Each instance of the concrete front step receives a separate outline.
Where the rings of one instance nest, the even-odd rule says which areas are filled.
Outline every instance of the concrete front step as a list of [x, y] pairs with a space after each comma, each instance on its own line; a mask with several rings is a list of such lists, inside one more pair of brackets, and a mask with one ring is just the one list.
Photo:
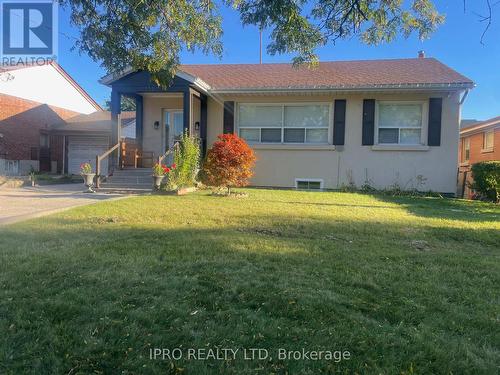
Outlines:
[[106, 192], [112, 192], [128, 194], [143, 193], [151, 192], [153, 183], [152, 174], [152, 170], [149, 168], [131, 168], [129, 169], [119, 169], [114, 171], [113, 175], [108, 177], [105, 181], [102, 182], [99, 191]]
[[139, 178], [148, 178], [152, 179], [152, 175], [150, 174], [116, 174], [108, 176], [108, 178], [132, 178], [130, 179]]
[[101, 186], [101, 188], [97, 189], [97, 192], [102, 193], [107, 193], [128, 194], [140, 194], [149, 193], [153, 190], [151, 188], [145, 189], [126, 187], [111, 187]]
[[131, 176], [124, 177], [126, 176], [120, 177], [113, 176], [108, 178], [107, 178], [105, 182], [103, 183], [114, 183], [135, 184], [140, 183], [147, 184], [151, 184], [154, 182], [153, 181], [152, 177], [129, 177]]
[[152, 169], [148, 168], [141, 169], [137, 168], [139, 169], [117, 169], [112, 173], [117, 173], [136, 174], [143, 174], [141, 173], [148, 174], [152, 174]]
[[138, 182], [140, 183], [135, 182], [125, 183], [121, 182], [109, 181], [101, 183], [102, 188], [103, 187], [120, 187], [129, 188], [127, 187], [134, 188], [138, 187], [136, 188], [144, 189], [149, 188], [150, 190], [153, 186], [153, 181], [147, 182]]
[[152, 173], [152, 169], [150, 168], [132, 168], [130, 169], [116, 169], [115, 168], [114, 173], [147, 173], [151, 174]]

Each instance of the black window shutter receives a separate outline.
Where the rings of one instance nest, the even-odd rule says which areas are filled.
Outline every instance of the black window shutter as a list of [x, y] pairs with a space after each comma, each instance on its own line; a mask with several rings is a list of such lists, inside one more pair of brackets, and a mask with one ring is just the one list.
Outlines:
[[333, 145], [344, 145], [345, 141], [345, 131], [346, 109], [346, 100], [339, 99], [334, 101], [334, 118], [333, 123], [334, 121], [333, 134]]
[[225, 101], [224, 104], [223, 125], [223, 133], [226, 134], [230, 134], [234, 133], [234, 101]]
[[363, 111], [362, 134], [362, 145], [374, 145], [375, 116], [375, 99], [365, 99], [363, 102]]
[[428, 146], [440, 146], [441, 136], [442, 107], [442, 98], [429, 98], [429, 108], [428, 131]]

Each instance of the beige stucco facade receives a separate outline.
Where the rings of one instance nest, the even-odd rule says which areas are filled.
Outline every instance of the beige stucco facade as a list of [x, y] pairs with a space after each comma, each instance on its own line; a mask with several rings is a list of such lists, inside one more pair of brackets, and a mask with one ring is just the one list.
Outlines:
[[[252, 145], [258, 158], [251, 184], [256, 186], [295, 187], [295, 179], [307, 179], [322, 180], [324, 189], [336, 189], [352, 183], [359, 187], [367, 182], [375, 188], [382, 188], [397, 184], [404, 189], [416, 188], [446, 193], [454, 193], [456, 188], [457, 164], [457, 153], [460, 117], [460, 92], [444, 93], [411, 93], [405, 92], [388, 94], [371, 92], [362, 94], [322, 95], [303, 94], [299, 95], [221, 95], [208, 97], [207, 112], [207, 143], [209, 147], [223, 131], [223, 101], [234, 101], [237, 109], [238, 103], [293, 103], [300, 102], [323, 103], [334, 103], [335, 99], [347, 99], [345, 135], [345, 146], [321, 145], [302, 145], [266, 144]], [[423, 146], [362, 146], [362, 122], [363, 100], [368, 99], [395, 101], [421, 101], [427, 104], [430, 97], [443, 97], [441, 133], [441, 146], [426, 147], [427, 133], [427, 122], [426, 107], [424, 104], [424, 121], [422, 131]], [[162, 136], [160, 131], [154, 129], [152, 125], [155, 121], [161, 121], [162, 108], [182, 108], [182, 98], [144, 98], [144, 148], [160, 153]], [[333, 121], [330, 121], [329, 140], [332, 141]], [[235, 132], [238, 132], [238, 121], [235, 115]], [[199, 117], [199, 113], [192, 111], [192, 117]], [[192, 124], [198, 120], [192, 118]]]
[[[183, 111], [183, 99], [182, 94], [155, 94], [157, 95], [144, 96], [143, 102], [144, 107], [143, 130], [143, 151], [153, 152], [155, 156], [161, 155], [165, 152], [167, 147], [166, 142], [166, 134], [164, 114], [165, 111]], [[190, 131], [199, 136], [199, 129], [196, 128], [195, 124], [200, 122], [200, 102], [193, 96], [192, 107], [190, 113]], [[156, 122], [158, 122], [158, 127], [154, 127]]]
[[[182, 95], [172, 94], [171, 95], [145, 96], [143, 100], [144, 106], [143, 110], [144, 115], [143, 122], [143, 151], [154, 152], [155, 156], [162, 155], [166, 149], [165, 141], [166, 137], [163, 116], [163, 110], [182, 110], [183, 106]], [[158, 128], [155, 127], [155, 122], [158, 122]]]

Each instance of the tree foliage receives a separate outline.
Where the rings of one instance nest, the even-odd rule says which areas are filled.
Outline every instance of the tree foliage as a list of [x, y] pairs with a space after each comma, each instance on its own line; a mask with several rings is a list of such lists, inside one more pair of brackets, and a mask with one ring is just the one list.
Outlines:
[[[136, 109], [136, 104], [134, 99], [129, 97], [123, 96], [121, 98], [121, 111], [135, 111]], [[106, 100], [105, 105], [106, 106], [104, 106], [107, 111], [111, 111], [111, 100]]]
[[204, 182], [210, 186], [227, 188], [229, 193], [231, 187], [238, 187], [248, 185], [248, 180], [253, 174], [253, 168], [256, 158], [253, 151], [244, 140], [233, 134], [221, 134], [208, 152], [204, 165], [202, 174]]
[[222, 48], [220, 38], [222, 33], [221, 20], [213, 0], [150, 0], [146, 1], [132, 0], [61, 0], [61, 4], [71, 9], [71, 22], [80, 29], [81, 35], [75, 46], [81, 51], [86, 53], [96, 61], [101, 61], [103, 66], [111, 72], [120, 72], [130, 67], [151, 72], [153, 80], [163, 87], [170, 82], [179, 63], [179, 56], [181, 49], [192, 51], [198, 48], [207, 53], [211, 53], [221, 56]]
[[267, 49], [270, 54], [293, 53], [297, 54], [294, 59], [294, 63], [302, 63], [306, 62], [314, 64], [318, 59], [314, 52], [315, 48], [340, 39], [359, 35], [362, 41], [368, 44], [375, 44], [392, 41], [399, 34], [409, 37], [414, 32], [422, 39], [426, 38], [444, 21], [444, 17], [437, 12], [431, 0], [413, 0], [404, 2], [400, 0], [317, 0], [312, 2], [305, 0], [235, 0], [234, 4], [241, 14], [243, 24], [252, 24], [271, 29], [271, 42]]
[[[80, 29], [81, 34], [76, 46], [113, 73], [122, 71], [128, 67], [138, 70], [145, 70], [150, 72], [154, 81], [164, 87], [170, 83], [179, 65], [179, 55], [182, 50], [194, 51], [200, 50], [207, 54], [222, 56], [222, 29], [219, 8], [225, 4], [239, 11], [243, 25], [253, 25], [270, 30], [271, 41], [267, 48], [269, 55], [290, 53], [295, 55], [293, 62], [297, 64], [306, 63], [313, 65], [317, 62], [316, 48], [344, 38], [358, 37], [368, 45], [391, 41], [399, 35], [406, 37], [416, 33], [420, 39], [427, 38], [444, 20], [444, 16], [437, 11], [432, 0], [218, 0], [60, 0], [62, 4], [71, 9], [71, 22]], [[486, 0], [489, 11], [482, 21], [491, 23], [492, 5]]]

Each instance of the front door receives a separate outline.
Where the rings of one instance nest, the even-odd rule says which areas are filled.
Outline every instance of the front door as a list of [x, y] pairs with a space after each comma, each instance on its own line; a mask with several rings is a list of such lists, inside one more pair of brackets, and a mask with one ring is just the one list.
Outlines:
[[39, 168], [40, 172], [51, 172], [51, 161], [50, 146], [49, 142], [50, 138], [48, 134], [44, 133], [40, 133], [40, 137], [39, 160]]
[[168, 150], [172, 148], [175, 142], [180, 140], [184, 131], [183, 126], [183, 110], [164, 110], [163, 121], [164, 121], [165, 133], [164, 149]]
[[50, 148], [48, 147], [40, 147], [39, 152], [39, 168], [40, 172], [51, 172], [51, 159]]

